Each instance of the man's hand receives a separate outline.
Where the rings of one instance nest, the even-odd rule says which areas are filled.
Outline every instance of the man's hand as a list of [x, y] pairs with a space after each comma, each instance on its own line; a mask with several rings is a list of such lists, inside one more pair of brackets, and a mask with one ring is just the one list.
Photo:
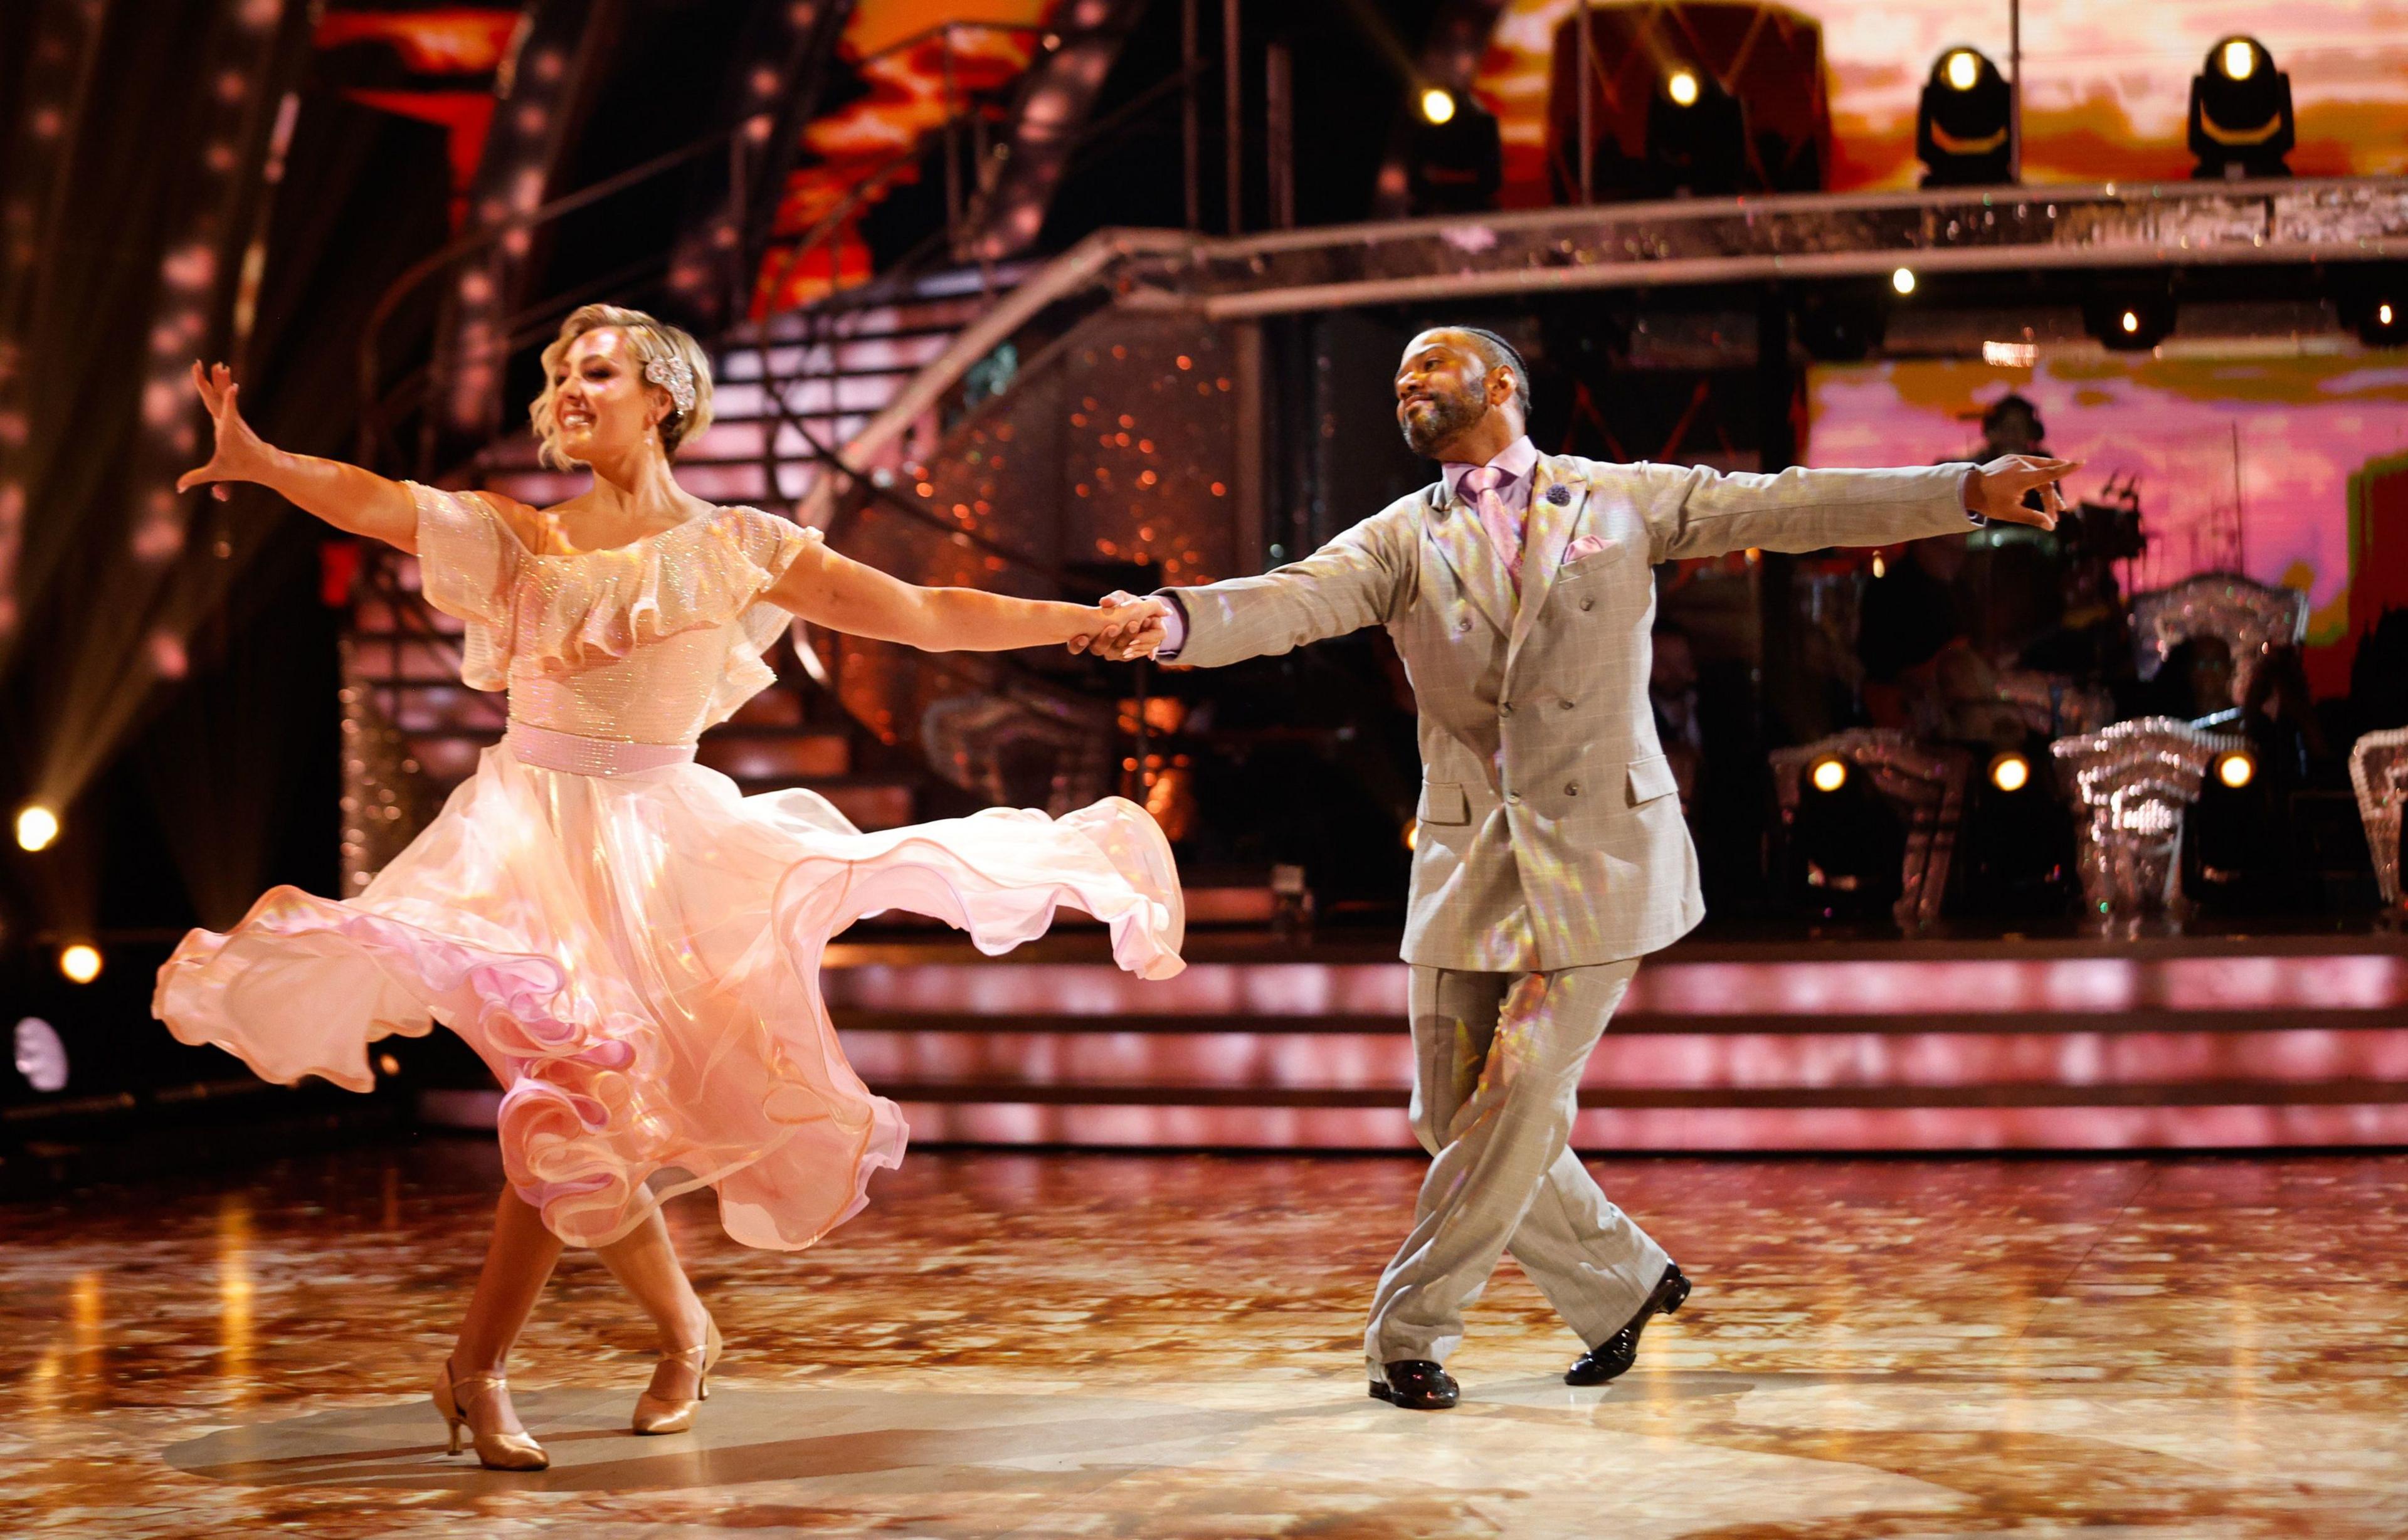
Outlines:
[[[1967, 481], [1966, 499], [1969, 511], [1995, 521], [2026, 524], [2052, 531], [2065, 507], [2056, 482], [2080, 468], [2082, 463], [2024, 455], [2006, 455], [1976, 467]], [[2025, 494], [2038, 489], [2042, 506], [2039, 510], [2024, 506]]]
[[1125, 661], [1140, 657], [1151, 657], [1166, 640], [1165, 617], [1168, 607], [1166, 601], [1154, 598], [1140, 598], [1125, 592], [1115, 592], [1101, 600], [1101, 607], [1112, 619], [1095, 635], [1073, 637], [1068, 645], [1072, 653], [1091, 652], [1113, 661]]

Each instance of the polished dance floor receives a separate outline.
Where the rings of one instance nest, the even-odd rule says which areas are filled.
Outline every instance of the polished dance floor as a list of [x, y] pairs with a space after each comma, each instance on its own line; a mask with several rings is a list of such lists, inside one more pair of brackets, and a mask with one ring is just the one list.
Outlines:
[[675, 1211], [681, 1247], [729, 1341], [721, 1384], [695, 1433], [638, 1440], [624, 1426], [648, 1369], [646, 1330], [598, 1263], [572, 1252], [529, 1331], [513, 1375], [523, 1414], [556, 1462], [540, 1476], [496, 1475], [447, 1457], [424, 1392], [477, 1262], [497, 1171], [483, 1147], [445, 1140], [295, 1162], [250, 1174], [0, 1207], [0, 1534], [20, 1535], [744, 1535], [1306, 1537], [1321, 1540], [1584, 1536], [1830, 1540], [1851, 1536], [2362, 1537], [2408, 1535], [2408, 1156], [2030, 1162], [1641, 1160], [1596, 1168], [1698, 1279], [1688, 1308], [1650, 1333], [1638, 1371], [1601, 1391], [1559, 1384], [1575, 1345], [1510, 1265], [1475, 1313], [1456, 1413], [1403, 1414], [1365, 1398], [1358, 1340], [1367, 1292], [1403, 1220], [1419, 1170], [1410, 1159], [920, 1153], [880, 1187], [870, 1211], [801, 1258], [741, 1251], [692, 1199]]

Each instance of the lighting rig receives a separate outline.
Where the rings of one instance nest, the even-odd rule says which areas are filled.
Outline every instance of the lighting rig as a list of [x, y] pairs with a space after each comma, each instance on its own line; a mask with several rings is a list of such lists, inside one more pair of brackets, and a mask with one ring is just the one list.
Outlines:
[[2188, 146], [2197, 160], [2195, 179], [2237, 179], [2289, 176], [2286, 158], [2296, 142], [2296, 123], [2288, 75], [2276, 68], [2272, 57], [2255, 37], [2237, 35], [2221, 39], [2212, 48], [2192, 84], [2188, 112]]
[[1990, 59], [1974, 49], [1960, 47], [1948, 50], [1935, 63], [1921, 95], [1917, 118], [1917, 155], [1928, 170], [1922, 185], [1928, 188], [1999, 184], [2014, 181], [2014, 99], [2012, 87]]
[[2066, 913], [2074, 897], [2074, 830], [2070, 816], [2050, 777], [2040, 772], [2048, 756], [2043, 747], [2035, 754], [2028, 746], [1995, 753], [1969, 785], [1963, 820], [1956, 840], [1956, 868], [1960, 884], [1951, 906], [1956, 912], [1997, 918], [2041, 918]]
[[1663, 74], [1650, 101], [1646, 123], [1645, 192], [1649, 196], [1728, 195], [1749, 190], [1746, 118], [1741, 104], [1705, 69], [1680, 64]]
[[2342, 324], [2357, 332], [2361, 341], [2370, 348], [2408, 348], [2408, 268], [2386, 264], [2367, 264], [2336, 270], [2332, 279], [2332, 294]]
[[2169, 288], [2162, 282], [2112, 286], [2094, 294], [2085, 307], [2085, 323], [2089, 334], [2110, 351], [2143, 352], [2152, 351], [2176, 329], [2177, 307]]
[[1899, 895], [1907, 831], [1898, 813], [1872, 785], [1871, 777], [1838, 754], [1828, 754], [1813, 761], [1803, 773], [1798, 804], [1787, 831], [1793, 893], [1806, 909], [1823, 919], [1848, 921], [1885, 921]]
[[1409, 159], [1412, 207], [1416, 214], [1472, 213], [1494, 207], [1502, 178], [1501, 136], [1498, 119], [1470, 97], [1433, 85], [1421, 90], [1413, 121]]

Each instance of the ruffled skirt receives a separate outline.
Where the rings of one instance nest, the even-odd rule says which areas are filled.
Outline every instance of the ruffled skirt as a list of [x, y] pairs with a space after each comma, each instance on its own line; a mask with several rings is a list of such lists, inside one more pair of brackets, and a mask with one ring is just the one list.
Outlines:
[[689, 763], [607, 778], [534, 768], [496, 747], [423, 834], [354, 900], [337, 903], [287, 887], [270, 891], [229, 934], [193, 931], [161, 972], [153, 1008], [179, 1040], [221, 1046], [273, 1082], [317, 1075], [355, 1091], [371, 1088], [368, 1045], [386, 1034], [423, 1035], [438, 1020], [472, 1045], [504, 1088], [497, 1130], [509, 1181], [565, 1242], [593, 1247], [623, 1237], [669, 1195], [714, 1186], [724, 1228], [739, 1243], [779, 1250], [804, 1248], [863, 1206], [871, 1173], [898, 1163], [908, 1133], [895, 1104], [871, 1093], [845, 1062], [817, 984], [824, 946], [860, 916], [900, 908], [962, 927], [983, 952], [1002, 952], [1042, 933], [1062, 903], [1106, 921], [1118, 964], [1148, 979], [1178, 973], [1183, 911], [1168, 842], [1142, 808], [1114, 797], [1060, 819], [1014, 809], [865, 834], [805, 790], [742, 797], [724, 775]]

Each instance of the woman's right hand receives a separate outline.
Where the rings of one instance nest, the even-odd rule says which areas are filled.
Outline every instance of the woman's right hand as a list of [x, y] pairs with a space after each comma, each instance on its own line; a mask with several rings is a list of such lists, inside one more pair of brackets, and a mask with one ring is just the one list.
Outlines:
[[[176, 486], [179, 492], [205, 484], [263, 479], [270, 462], [271, 449], [250, 427], [237, 410], [238, 387], [229, 368], [221, 363], [205, 369], [197, 360], [191, 370], [194, 383], [213, 420], [215, 441], [212, 456], [208, 463], [180, 476]], [[222, 499], [225, 494], [222, 488], [213, 494]]]

